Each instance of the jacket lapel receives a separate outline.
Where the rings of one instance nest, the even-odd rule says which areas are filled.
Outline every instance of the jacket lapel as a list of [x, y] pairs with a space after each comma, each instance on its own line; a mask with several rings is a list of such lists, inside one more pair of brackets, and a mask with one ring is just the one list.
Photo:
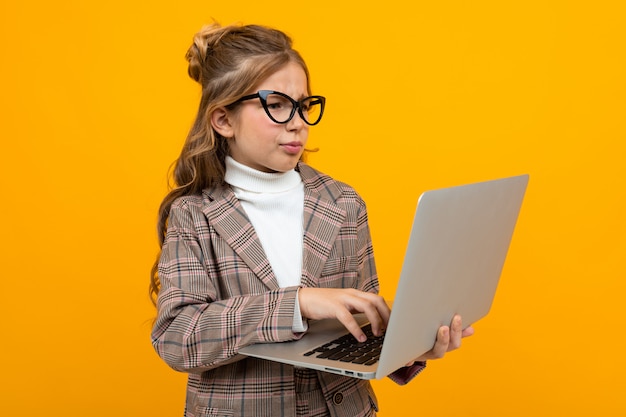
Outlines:
[[203, 191], [210, 200], [203, 210], [210, 222], [214, 226], [216, 231], [241, 258], [254, 273], [271, 290], [280, 288], [263, 249], [260, 240], [239, 201], [229, 187], [218, 187]]
[[321, 185], [319, 174], [306, 165], [299, 164], [298, 168], [305, 184], [304, 212], [303, 223], [304, 232], [303, 249], [303, 265], [301, 282], [302, 286], [315, 286], [320, 276], [346, 216], [345, 210], [334, 203], [340, 192], [333, 183]]
[[[303, 262], [301, 282], [302, 286], [316, 286], [323, 269], [347, 214], [335, 201], [340, 197], [341, 191], [333, 181], [324, 181], [322, 176], [306, 164], [299, 163], [297, 169], [300, 173], [305, 186], [303, 225], [304, 232], [303, 243]], [[203, 211], [217, 232], [270, 290], [280, 288], [256, 233], [243, 208], [231, 189], [227, 186], [208, 189], [203, 192], [208, 199]]]

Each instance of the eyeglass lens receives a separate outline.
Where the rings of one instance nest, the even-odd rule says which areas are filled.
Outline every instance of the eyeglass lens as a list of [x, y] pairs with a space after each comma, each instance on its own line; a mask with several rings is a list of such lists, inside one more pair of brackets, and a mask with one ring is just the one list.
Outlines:
[[[265, 100], [266, 104], [266, 108], [268, 112], [275, 121], [279, 123], [284, 123], [291, 119], [294, 116], [296, 104], [292, 102], [289, 98], [277, 93], [272, 93], [267, 95]], [[300, 115], [310, 124], [316, 124], [322, 116], [323, 102], [319, 97], [308, 97], [300, 102]]]

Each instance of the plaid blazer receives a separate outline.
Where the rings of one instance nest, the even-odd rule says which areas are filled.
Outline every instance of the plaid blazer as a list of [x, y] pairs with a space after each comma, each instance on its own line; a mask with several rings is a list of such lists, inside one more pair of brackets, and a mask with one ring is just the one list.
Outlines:
[[[280, 288], [253, 227], [230, 186], [205, 189], [201, 195], [182, 197], [172, 204], [159, 266], [161, 286], [157, 304], [158, 312], [152, 335], [152, 343], [160, 357], [174, 369], [189, 373], [185, 416], [296, 416], [293, 366], [238, 355], [238, 349], [249, 344], [289, 341], [303, 336], [292, 331], [293, 315], [298, 287]], [[365, 204], [358, 194], [350, 187], [318, 172], [306, 164], [300, 163], [297, 168], [305, 185], [304, 215], [303, 264], [301, 282], [302, 287], [349, 287], [372, 292], [379, 291]], [[318, 380], [331, 413], [335, 417], [369, 416], [376, 407], [376, 400], [369, 382], [319, 371]]]

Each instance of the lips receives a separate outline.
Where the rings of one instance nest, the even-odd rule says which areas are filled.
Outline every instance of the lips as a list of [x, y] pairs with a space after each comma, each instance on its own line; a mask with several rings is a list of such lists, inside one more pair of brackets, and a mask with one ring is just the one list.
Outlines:
[[300, 153], [302, 149], [303, 146], [301, 142], [293, 141], [295, 142], [291, 142], [283, 144], [280, 146], [289, 154], [295, 155]]

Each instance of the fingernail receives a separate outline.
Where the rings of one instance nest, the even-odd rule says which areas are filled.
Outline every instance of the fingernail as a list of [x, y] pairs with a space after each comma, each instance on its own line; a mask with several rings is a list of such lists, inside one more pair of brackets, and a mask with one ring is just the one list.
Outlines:
[[361, 342], [365, 342], [367, 339], [366, 334], [365, 336], [364, 334], [360, 336], [358, 340]]

